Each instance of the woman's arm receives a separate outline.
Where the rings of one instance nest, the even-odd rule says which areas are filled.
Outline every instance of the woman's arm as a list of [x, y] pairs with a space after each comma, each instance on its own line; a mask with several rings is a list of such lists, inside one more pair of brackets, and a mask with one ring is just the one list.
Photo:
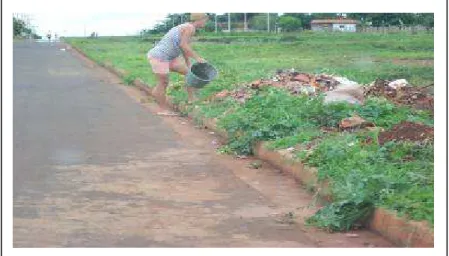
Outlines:
[[193, 29], [189, 27], [185, 27], [181, 29], [181, 41], [180, 46], [182, 50], [187, 65], [189, 66], [190, 64], [189, 58], [193, 58], [194, 59], [198, 62], [204, 62], [206, 61], [202, 58], [191, 48], [190, 41], [194, 33]]

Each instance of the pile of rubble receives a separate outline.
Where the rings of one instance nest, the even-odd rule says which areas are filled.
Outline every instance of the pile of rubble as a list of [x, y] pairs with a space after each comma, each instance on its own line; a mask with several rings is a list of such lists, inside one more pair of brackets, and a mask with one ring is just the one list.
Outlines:
[[429, 110], [433, 113], [433, 97], [429, 91], [431, 86], [419, 87], [412, 86], [404, 79], [389, 81], [378, 79], [373, 82], [369, 85], [362, 86], [355, 82], [343, 77], [324, 74], [312, 74], [297, 72], [293, 69], [289, 70], [278, 70], [274, 76], [270, 78], [257, 80], [245, 85], [239, 87], [231, 91], [225, 90], [216, 94], [213, 98], [220, 99], [230, 96], [243, 103], [253, 95], [254, 91], [267, 86], [271, 86], [285, 89], [293, 95], [297, 95], [304, 94], [310, 96], [316, 96], [322, 93], [325, 95], [324, 102], [327, 103], [331, 102], [342, 101], [354, 104], [363, 104], [366, 97], [371, 96], [381, 96], [386, 98], [396, 104], [410, 106], [418, 109]]
[[325, 92], [333, 90], [342, 82], [346, 81], [357, 84], [344, 78], [336, 77], [324, 74], [316, 75], [305, 73], [296, 72], [294, 69], [288, 71], [278, 70], [275, 76], [270, 79], [265, 79], [257, 80], [251, 83], [250, 86], [253, 89], [257, 89], [264, 86], [271, 86], [278, 87], [286, 89], [293, 94], [301, 94], [316, 95], [321, 92]]
[[[251, 97], [253, 91], [266, 86], [271, 86], [285, 89], [293, 95], [305, 94], [311, 96], [316, 96], [321, 93], [330, 94], [331, 91], [337, 91], [343, 87], [346, 91], [350, 86], [352, 91], [356, 86], [363, 98], [363, 89], [355, 82], [342, 77], [333, 76], [325, 74], [314, 75], [312, 74], [296, 72], [294, 69], [286, 71], [278, 70], [273, 78], [256, 80], [251, 83], [238, 88], [232, 91], [225, 90], [216, 94], [214, 98], [221, 99], [230, 96], [243, 104], [247, 99]], [[360, 103], [364, 100], [357, 99], [350, 102], [352, 103]], [[340, 98], [342, 97], [328, 96], [330, 102], [334, 98]]]

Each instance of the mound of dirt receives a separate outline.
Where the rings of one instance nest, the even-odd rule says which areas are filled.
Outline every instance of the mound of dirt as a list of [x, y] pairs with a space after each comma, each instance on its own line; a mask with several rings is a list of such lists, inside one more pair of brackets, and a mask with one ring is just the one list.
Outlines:
[[434, 128], [426, 125], [404, 121], [396, 125], [390, 129], [386, 131], [380, 133], [378, 138], [380, 146], [389, 141], [402, 141], [425, 142], [433, 142], [434, 136]]
[[428, 110], [433, 113], [434, 105], [434, 98], [431, 94], [432, 88], [433, 90], [433, 85], [425, 86], [421, 87], [413, 86], [406, 84], [402, 84], [401, 86], [397, 86], [394, 82], [378, 79], [369, 86], [365, 87], [365, 96], [375, 96], [377, 97], [381, 96], [386, 98], [396, 104], [400, 105], [404, 105], [415, 108], [415, 109]]

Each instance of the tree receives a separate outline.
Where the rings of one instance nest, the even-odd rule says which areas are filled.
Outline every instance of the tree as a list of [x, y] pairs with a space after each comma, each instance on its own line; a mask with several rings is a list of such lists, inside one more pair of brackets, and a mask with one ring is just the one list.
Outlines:
[[37, 39], [41, 38], [41, 37], [34, 33], [33, 29], [31, 28], [29, 24], [28, 24], [22, 19], [18, 19], [20, 18], [13, 17], [13, 35], [14, 37], [25, 36], [29, 36], [32, 38]]
[[398, 26], [411, 25], [415, 24], [416, 16], [415, 14], [407, 13], [369, 13], [363, 16], [363, 17], [366, 22], [370, 22], [374, 27], [387, 26]]
[[289, 32], [293, 31], [297, 31], [301, 29], [302, 28], [302, 24], [301, 19], [290, 16], [281, 16], [279, 19], [279, 25], [283, 31]]
[[425, 26], [428, 30], [434, 27], [434, 14], [432, 13], [421, 13], [423, 14], [418, 14], [418, 24]]
[[16, 36], [20, 36], [24, 33], [26, 32], [26, 25], [24, 21], [20, 19], [13, 17], [13, 35]]
[[[251, 17], [248, 22], [250, 29], [261, 30], [267, 30], [268, 22], [268, 18], [266, 13], [264, 14], [257, 14]], [[278, 16], [276, 13], [270, 13], [270, 31], [273, 30], [274, 30], [276, 22], [277, 22]], [[248, 20], [248, 15], [247, 18]]]
[[277, 25], [279, 22], [279, 15], [276, 13], [270, 13], [269, 15], [270, 19], [269, 17], [270, 25], [270, 31], [276, 31], [277, 27]]
[[311, 15], [313, 20], [314, 19], [330, 19], [337, 18], [338, 16], [338, 14], [336, 13], [312, 13]]
[[350, 19], [358, 20], [362, 26], [366, 26], [371, 23], [371, 19], [368, 13], [348, 13], [347, 16]]
[[313, 16], [309, 14], [299, 14], [299, 17], [298, 17], [301, 21], [303, 29], [311, 29], [311, 21], [313, 20]]
[[267, 19], [266, 15], [260, 14], [258, 14], [251, 18], [248, 23], [252, 30], [253, 29], [258, 30], [262, 30], [266, 29], [267, 25]]
[[157, 24], [152, 28], [153, 29], [147, 30], [148, 34], [155, 34], [166, 33], [168, 30], [168, 26], [163, 22], [161, 22]]
[[[231, 18], [232, 22], [243, 22], [244, 20], [244, 13], [231, 13]], [[219, 22], [227, 22], [228, 13], [223, 13], [225, 14], [219, 15], [218, 21], [219, 19]], [[246, 13], [247, 19], [248, 20], [257, 15], [260, 15], [260, 13]]]
[[[205, 30], [207, 32], [215, 32], [215, 19], [210, 19], [205, 25], [204, 31]], [[217, 27], [218, 32], [222, 31], [222, 28], [218, 26]]]
[[334, 13], [310, 13], [312, 14], [306, 13], [284, 13], [281, 17], [285, 16], [288, 17], [293, 17], [298, 19], [301, 21], [301, 25], [303, 29], [311, 29], [311, 21], [314, 19], [323, 19], [336, 18], [338, 14]]

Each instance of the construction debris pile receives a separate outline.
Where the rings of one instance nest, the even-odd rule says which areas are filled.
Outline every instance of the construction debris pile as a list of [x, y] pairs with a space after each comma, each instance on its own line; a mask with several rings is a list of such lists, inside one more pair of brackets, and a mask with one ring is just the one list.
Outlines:
[[342, 77], [338, 77], [324, 74], [315, 75], [306, 73], [297, 72], [292, 69], [287, 71], [279, 70], [275, 73], [277, 74], [271, 78], [257, 80], [243, 86], [241, 86], [231, 91], [224, 90], [216, 94], [214, 98], [221, 99], [230, 96], [243, 103], [252, 96], [253, 91], [266, 86], [271, 86], [285, 89], [293, 95], [305, 94], [311, 96], [316, 96], [321, 93], [331, 92], [341, 85], [357, 85], [357, 83]]
[[378, 79], [368, 85], [362, 85], [343, 77], [324, 74], [312, 74], [297, 72], [293, 69], [289, 70], [278, 70], [274, 76], [268, 79], [260, 79], [239, 87], [231, 91], [225, 90], [218, 93], [213, 98], [220, 99], [230, 96], [237, 100], [238, 102], [243, 103], [252, 96], [255, 91], [263, 87], [270, 86], [287, 89], [292, 95], [298, 95], [303, 94], [311, 96], [316, 96], [321, 93], [324, 93], [326, 103], [338, 101], [344, 101], [353, 104], [363, 104], [365, 98], [371, 96], [384, 97], [396, 104], [401, 105], [406, 105], [417, 109], [430, 110], [433, 114], [433, 97], [432, 93], [433, 85], [421, 87], [416, 86], [412, 86], [404, 79], [389, 81]]
[[265, 86], [272, 86], [286, 89], [293, 94], [302, 94], [315, 95], [321, 92], [325, 92], [333, 90], [340, 84], [343, 82], [349, 82], [357, 84], [344, 78], [336, 77], [324, 74], [315, 75], [306, 73], [301, 73], [297, 72], [292, 69], [288, 71], [278, 70], [275, 76], [270, 79], [264, 79], [255, 81], [250, 84], [250, 88], [255, 89]]

